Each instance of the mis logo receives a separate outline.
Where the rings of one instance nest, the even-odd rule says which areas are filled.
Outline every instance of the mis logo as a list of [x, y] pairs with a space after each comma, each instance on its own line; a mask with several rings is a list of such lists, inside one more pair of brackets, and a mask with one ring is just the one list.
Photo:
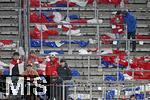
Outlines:
[[[28, 77], [27, 76], [26, 81], [24, 77], [18, 77], [17, 76], [18, 80], [17, 82], [12, 82], [12, 77], [6, 77], [6, 95], [10, 95], [10, 88], [11, 90], [13, 95], [17, 95], [20, 90], [20, 94], [23, 95], [24, 95], [25, 89], [24, 89], [25, 87], [27, 91], [27, 95], [30, 95], [30, 90], [31, 84], [33, 86], [34, 84], [35, 88], [33, 88], [33, 93], [36, 95], [42, 95], [46, 94], [46, 90], [47, 92], [46, 87], [47, 86], [42, 85], [41, 83], [47, 83], [46, 80], [41, 80], [41, 78], [39, 77], [33, 78], [32, 77], [33, 81], [32, 83], [28, 81], [31, 81], [30, 77]], [[40, 90], [42, 89], [42, 93], [41, 91], [39, 92], [37, 91], [37, 87], [41, 89]], [[38, 81], [43, 81], [39, 84]]]

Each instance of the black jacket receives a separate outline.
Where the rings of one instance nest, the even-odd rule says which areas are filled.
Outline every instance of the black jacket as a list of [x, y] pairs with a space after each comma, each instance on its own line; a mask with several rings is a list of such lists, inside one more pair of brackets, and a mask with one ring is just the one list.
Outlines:
[[68, 67], [67, 62], [64, 67], [60, 66], [59, 66], [57, 70], [59, 78], [63, 81], [64, 80], [71, 80], [72, 77], [70, 68]]

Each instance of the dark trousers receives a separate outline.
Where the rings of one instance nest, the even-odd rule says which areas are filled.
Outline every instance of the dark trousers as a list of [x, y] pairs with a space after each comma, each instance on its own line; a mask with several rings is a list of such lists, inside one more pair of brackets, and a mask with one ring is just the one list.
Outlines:
[[63, 84], [57, 84], [56, 89], [57, 87], [56, 92], [56, 100], [67, 100], [67, 96], [68, 90], [66, 86], [64, 87], [63, 88]]
[[[49, 77], [46, 77], [47, 83], [47, 93], [48, 99], [53, 100], [55, 98], [57, 100], [63, 100], [63, 87], [61, 82], [57, 82], [57, 79], [54, 83], [53, 78]], [[67, 100], [67, 89], [65, 86], [64, 91], [64, 100]]]
[[34, 88], [36, 88], [33, 83], [33, 81], [27, 81], [31, 83], [29, 84], [31, 85], [30, 88], [30, 95], [27, 95], [28, 90], [27, 89], [28, 87], [27, 82], [26, 80], [24, 83], [24, 91], [25, 99], [28, 100], [36, 100], [36, 96], [33, 91]]
[[[132, 32], [129, 32], [127, 36], [128, 39], [132, 38], [133, 39], [137, 39], [135, 38], [136, 34], [136, 31]], [[135, 51], [136, 49], [136, 41], [134, 40], [132, 40], [132, 51]], [[128, 42], [129, 44], [129, 41]]]
[[56, 86], [57, 84], [52, 80], [55, 80], [51, 77], [46, 77], [47, 83], [47, 93], [48, 99], [52, 100], [57, 97], [56, 90], [57, 92], [57, 87]]

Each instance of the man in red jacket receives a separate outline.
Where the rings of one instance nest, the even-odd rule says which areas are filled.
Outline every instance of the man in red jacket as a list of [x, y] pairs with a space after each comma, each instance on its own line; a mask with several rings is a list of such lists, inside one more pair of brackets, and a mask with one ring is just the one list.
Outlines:
[[53, 54], [50, 55], [50, 61], [48, 63], [47, 61], [46, 68], [45, 72], [46, 70], [46, 76], [50, 76], [54, 77], [57, 76], [57, 68], [59, 67], [58, 58]]
[[115, 34], [116, 39], [119, 39], [115, 41], [117, 41], [117, 49], [119, 50], [121, 42], [120, 38], [121, 39], [123, 37], [124, 33], [124, 21], [123, 17], [121, 13], [121, 11], [117, 11], [117, 13], [113, 16], [115, 17], [111, 18], [112, 32], [114, 34]]
[[54, 55], [56, 54], [51, 54], [50, 57], [50, 61], [47, 62], [45, 71], [46, 75], [46, 79], [48, 84], [47, 85], [47, 90], [48, 100], [51, 99], [49, 100], [54, 100], [52, 99], [56, 98], [56, 88], [58, 75], [57, 72], [57, 68], [59, 67], [58, 58]]

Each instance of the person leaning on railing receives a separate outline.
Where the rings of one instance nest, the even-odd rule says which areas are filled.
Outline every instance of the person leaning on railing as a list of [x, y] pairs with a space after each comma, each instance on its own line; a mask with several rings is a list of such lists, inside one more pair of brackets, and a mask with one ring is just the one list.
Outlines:
[[58, 58], [57, 58], [55, 54], [50, 54], [49, 58], [48, 56], [49, 60], [46, 64], [45, 74], [46, 74], [47, 88], [47, 92], [48, 100], [51, 99], [49, 100], [54, 100], [52, 99], [56, 98], [56, 90], [57, 92], [56, 88], [58, 75], [57, 73], [57, 69], [59, 66]]
[[[137, 22], [135, 17], [132, 13], [127, 11], [123, 11], [124, 21], [127, 26], [127, 37], [128, 39], [132, 38], [132, 39], [136, 39], [136, 32]], [[136, 50], [136, 41], [134, 40], [132, 42], [132, 52], [135, 52]]]
[[[57, 71], [58, 73], [58, 81], [59, 87], [58, 85], [57, 90], [60, 90], [58, 92], [60, 93], [57, 93], [57, 98], [55, 99], [60, 100], [62, 100], [63, 96], [63, 88], [62, 84], [63, 86], [63, 81], [67, 80], [71, 80], [72, 76], [71, 71], [65, 59], [61, 59], [60, 62], [60, 66], [59, 66]], [[67, 86], [65, 86], [64, 89], [65, 93], [64, 94], [64, 100], [67, 100], [67, 89], [68, 91]]]

